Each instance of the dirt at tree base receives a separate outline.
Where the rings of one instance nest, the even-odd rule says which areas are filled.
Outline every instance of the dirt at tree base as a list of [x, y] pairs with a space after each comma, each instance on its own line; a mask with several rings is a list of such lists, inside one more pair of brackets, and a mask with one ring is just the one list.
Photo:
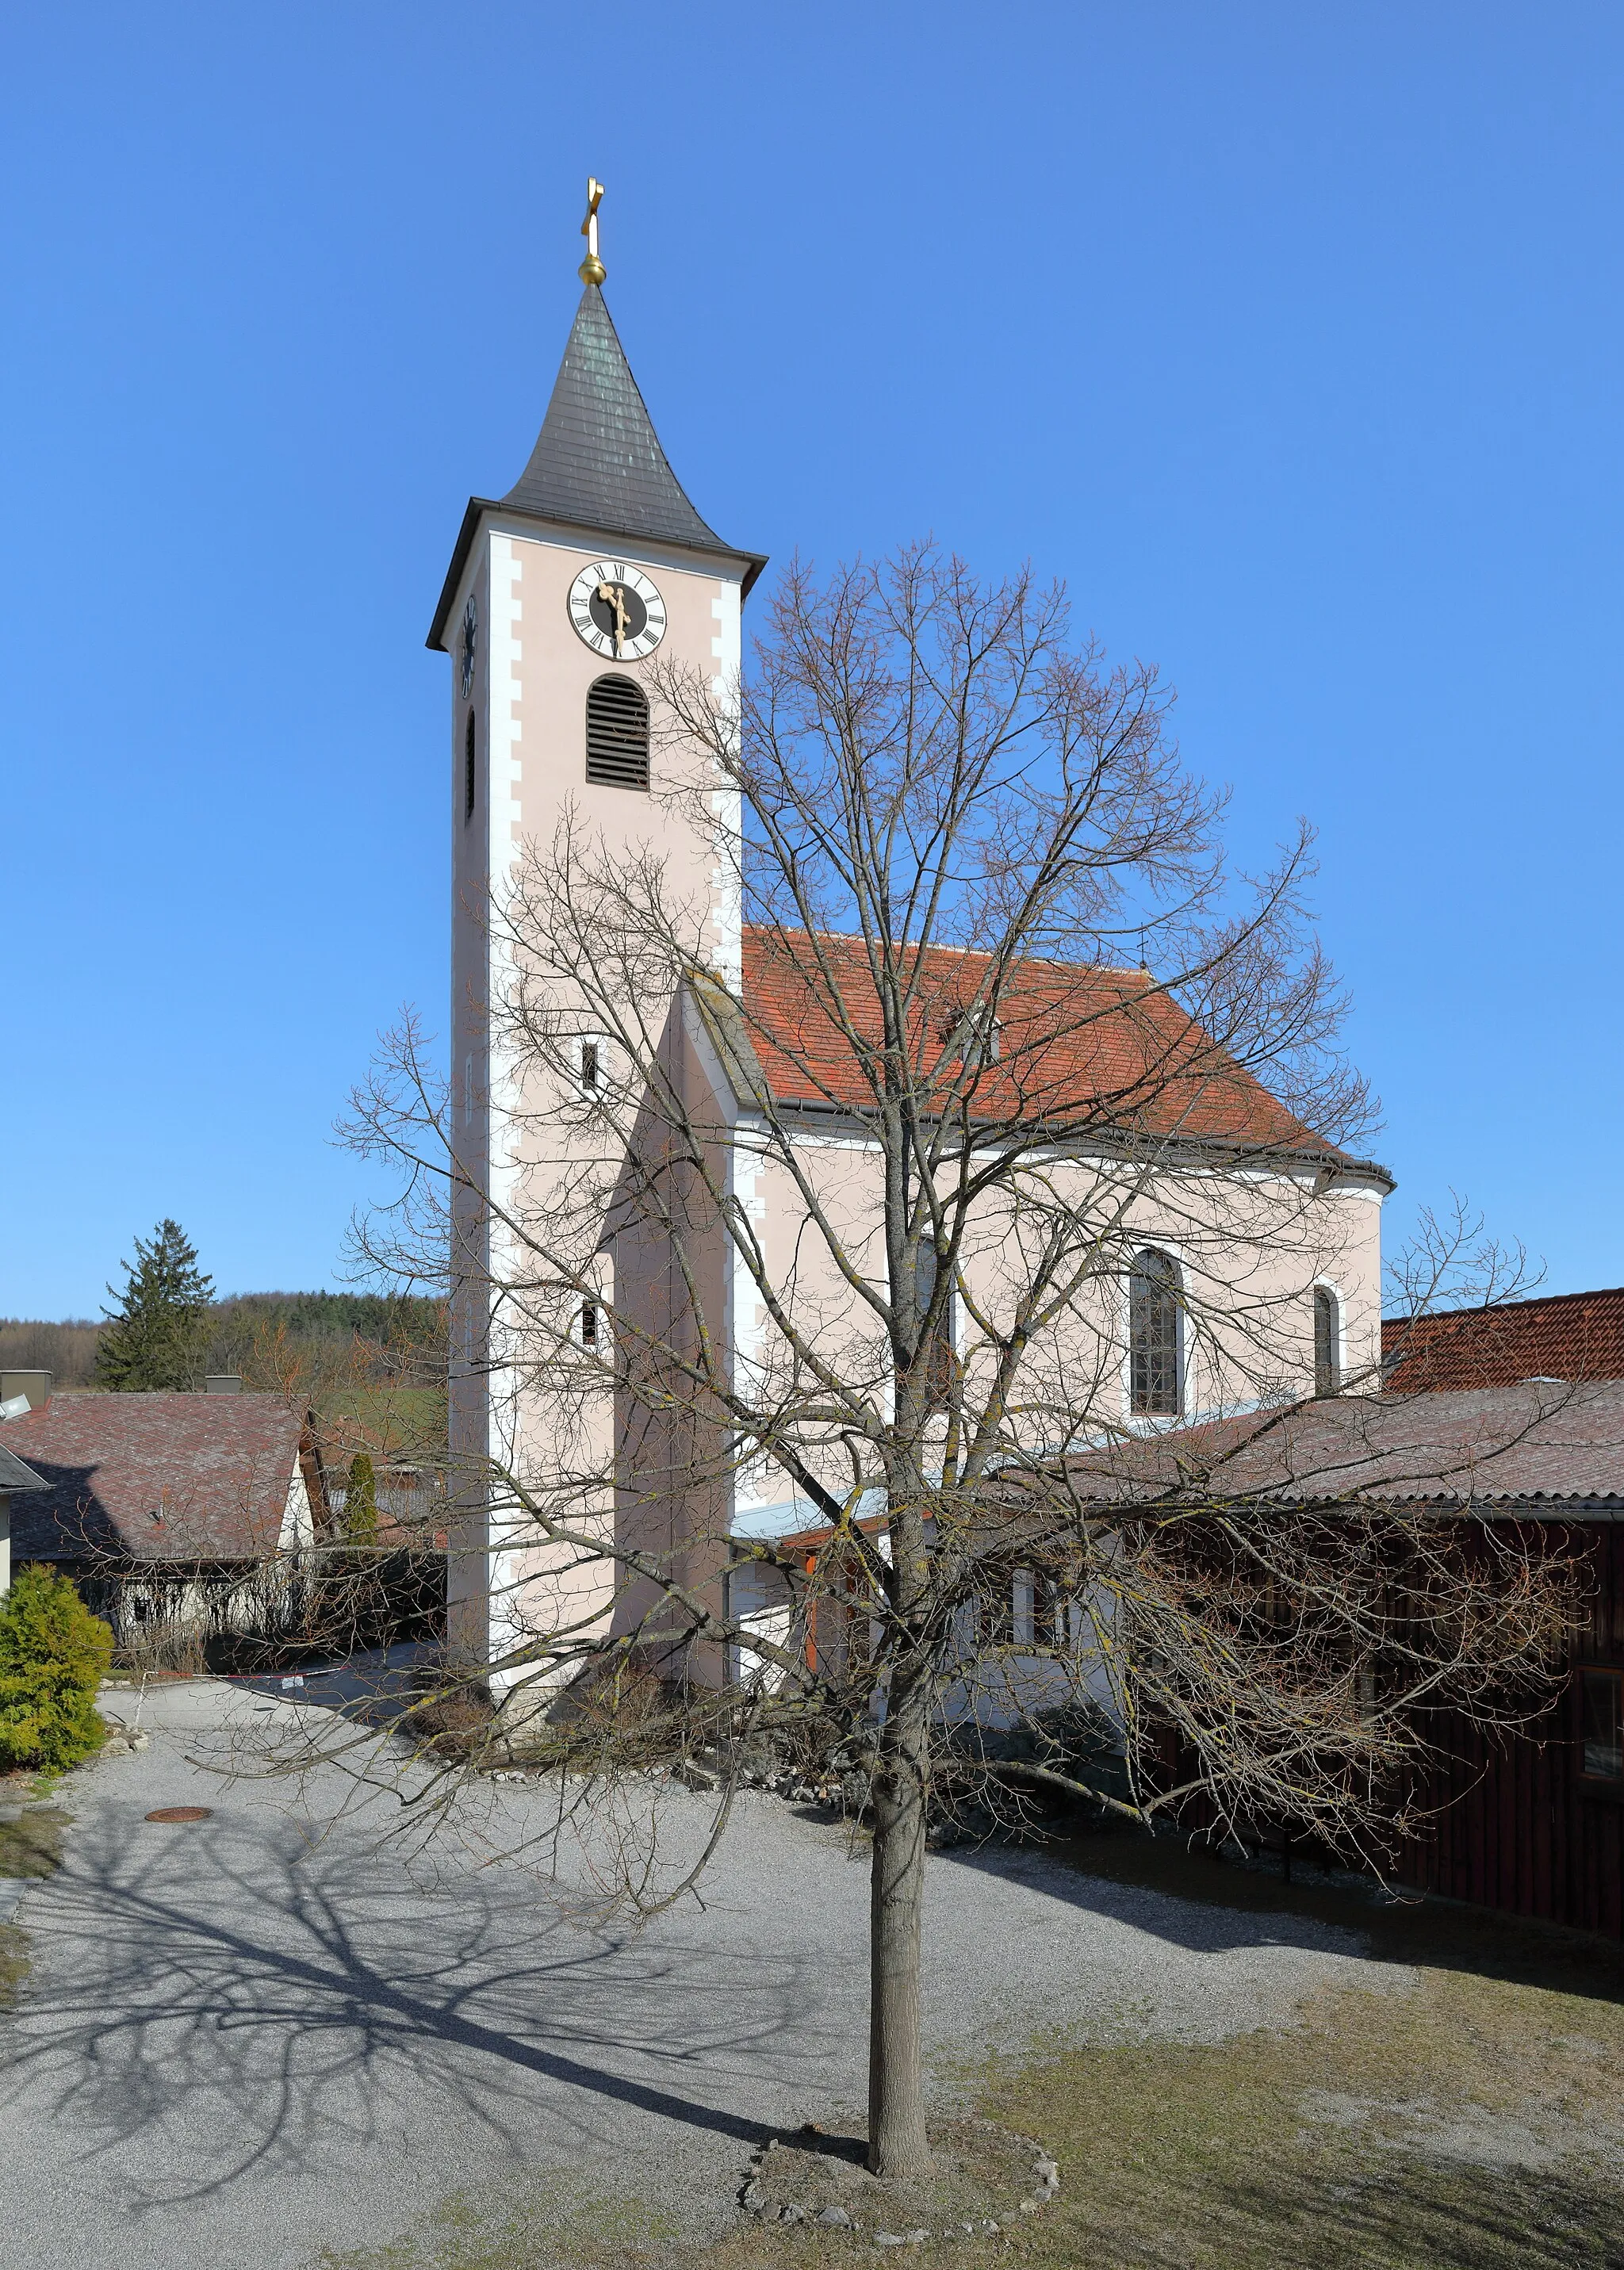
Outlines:
[[987, 2121], [966, 2118], [930, 2127], [933, 2169], [922, 2177], [884, 2179], [868, 2171], [865, 2143], [859, 2138], [827, 2134], [812, 2125], [772, 2140], [753, 2157], [740, 2200], [745, 2212], [764, 2223], [799, 2225], [823, 2237], [846, 2229], [870, 2248], [878, 2238], [919, 2245], [989, 2237], [1021, 2226], [1056, 2193], [1058, 2170], [1041, 2144]]

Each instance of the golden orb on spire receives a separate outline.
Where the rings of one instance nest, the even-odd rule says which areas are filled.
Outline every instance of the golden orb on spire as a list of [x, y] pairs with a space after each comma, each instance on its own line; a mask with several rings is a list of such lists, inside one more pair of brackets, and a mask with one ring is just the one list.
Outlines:
[[604, 193], [604, 184], [589, 176], [587, 212], [580, 233], [588, 239], [588, 254], [577, 271], [583, 283], [601, 286], [605, 278], [606, 271], [599, 256], [597, 212]]

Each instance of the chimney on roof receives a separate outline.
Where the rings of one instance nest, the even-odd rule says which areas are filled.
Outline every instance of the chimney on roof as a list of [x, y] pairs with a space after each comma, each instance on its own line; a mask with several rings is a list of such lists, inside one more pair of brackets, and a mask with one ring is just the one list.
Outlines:
[[242, 1391], [242, 1377], [238, 1375], [210, 1375], [205, 1376], [204, 1385], [205, 1392], [211, 1394], [234, 1395], [241, 1394]]
[[[0, 1371], [0, 1406], [7, 1406], [22, 1399], [22, 1410], [43, 1408], [50, 1400], [54, 1384], [54, 1373], [45, 1369], [7, 1369]], [[6, 1409], [4, 1415], [8, 1418], [21, 1415], [21, 1411]]]

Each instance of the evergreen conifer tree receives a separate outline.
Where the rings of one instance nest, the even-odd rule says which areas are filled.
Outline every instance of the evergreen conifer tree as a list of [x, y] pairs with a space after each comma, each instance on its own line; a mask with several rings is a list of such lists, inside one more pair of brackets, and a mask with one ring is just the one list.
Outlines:
[[117, 1310], [102, 1312], [108, 1319], [99, 1340], [96, 1369], [99, 1384], [119, 1391], [187, 1390], [195, 1386], [203, 1359], [209, 1306], [213, 1298], [213, 1282], [198, 1266], [197, 1250], [177, 1222], [165, 1218], [150, 1241], [135, 1240], [136, 1261], [124, 1263], [127, 1281], [122, 1295], [110, 1284], [107, 1290], [121, 1302]]

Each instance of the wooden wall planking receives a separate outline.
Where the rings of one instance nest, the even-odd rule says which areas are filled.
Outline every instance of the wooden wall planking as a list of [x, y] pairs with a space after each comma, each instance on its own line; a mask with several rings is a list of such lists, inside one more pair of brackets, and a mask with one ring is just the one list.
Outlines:
[[[1434, 1731], [1450, 1755], [1433, 1776], [1426, 1798], [1434, 1814], [1432, 1834], [1406, 1848], [1400, 1877], [1413, 1887], [1469, 1903], [1624, 1938], [1624, 1794], [1586, 1786], [1577, 1777], [1576, 1682], [1571, 1681], [1561, 1700], [1540, 1723], [1521, 1736], [1491, 1743], [1473, 1726], [1442, 1713]], [[1595, 1583], [1587, 1628], [1579, 1635], [1572, 1662], [1610, 1662], [1624, 1668], [1624, 1524], [1597, 1523], [1568, 1532], [1561, 1541], [1589, 1544]]]

